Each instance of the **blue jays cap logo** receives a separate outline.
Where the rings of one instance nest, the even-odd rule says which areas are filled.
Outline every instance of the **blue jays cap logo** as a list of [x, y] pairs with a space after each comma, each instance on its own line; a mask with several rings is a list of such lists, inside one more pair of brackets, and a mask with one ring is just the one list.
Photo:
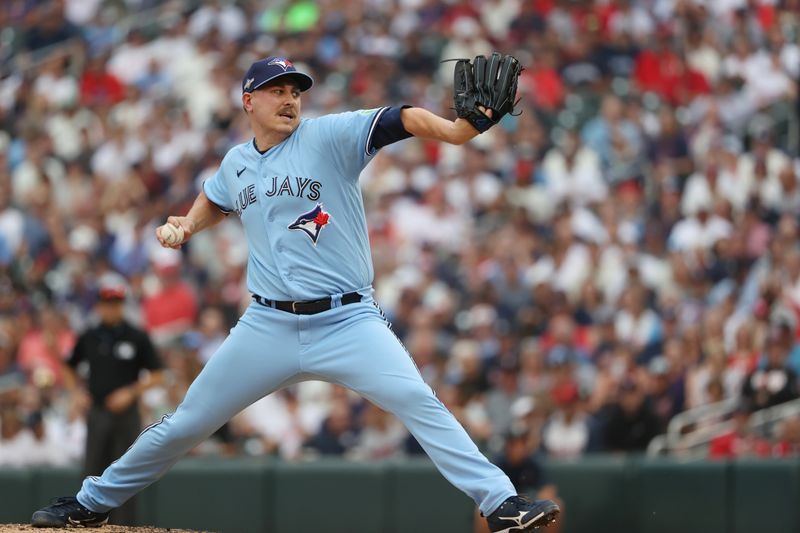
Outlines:
[[309, 236], [316, 247], [321, 230], [330, 223], [330, 215], [324, 211], [321, 204], [317, 204], [314, 209], [299, 216], [293, 223], [288, 226], [288, 229], [302, 231]]
[[277, 65], [281, 67], [285, 72], [289, 67], [293, 68], [292, 62], [284, 58], [276, 57], [268, 62], [268, 65]]

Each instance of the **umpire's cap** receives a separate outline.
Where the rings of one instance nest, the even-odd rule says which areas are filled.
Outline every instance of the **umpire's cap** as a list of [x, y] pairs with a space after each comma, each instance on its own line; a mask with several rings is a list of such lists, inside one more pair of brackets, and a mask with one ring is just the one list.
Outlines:
[[125, 280], [121, 275], [110, 272], [102, 275], [98, 281], [98, 297], [100, 301], [124, 301], [128, 288]]
[[305, 91], [311, 88], [313, 84], [313, 79], [307, 74], [297, 71], [292, 62], [284, 57], [276, 57], [272, 56], [255, 62], [249, 68], [242, 81], [242, 89], [243, 93], [252, 92], [269, 82], [281, 76], [292, 76], [298, 83], [301, 91]]

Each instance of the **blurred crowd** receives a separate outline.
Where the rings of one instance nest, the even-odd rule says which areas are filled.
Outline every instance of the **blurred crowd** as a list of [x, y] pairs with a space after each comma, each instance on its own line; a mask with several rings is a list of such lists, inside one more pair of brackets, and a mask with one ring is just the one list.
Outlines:
[[[86, 396], [66, 393], [61, 364], [70, 354], [77, 335], [93, 322], [99, 276], [113, 270], [128, 280], [127, 317], [150, 333], [165, 364], [167, 378], [141, 398], [146, 424], [174, 408], [250, 299], [245, 286], [246, 244], [236, 216], [191, 239], [179, 252], [158, 248], [153, 231], [170, 214], [184, 214], [229, 147], [250, 137], [240, 99], [241, 75], [254, 59], [283, 54], [314, 76], [317, 85], [303, 96], [304, 116], [406, 103], [452, 117], [452, 59], [500, 50], [521, 60], [519, 113], [462, 148], [410, 139], [384, 148], [361, 176], [375, 265], [375, 294], [426, 380], [488, 455], [501, 455], [510, 436], [530, 453], [569, 459], [596, 451], [639, 452], [682, 410], [728, 399], [740, 401], [736, 417], [797, 398], [800, 367], [800, 207], [798, 107], [800, 0], [282, 0], [4, 0], [0, 20], [0, 464], [74, 464], [84, 451]], [[313, 381], [268, 396], [240, 414], [194, 453], [275, 454], [288, 459], [331, 453], [366, 459], [423, 453], [399, 421], [343, 389]], [[799, 421], [789, 418], [750, 446], [746, 423], [712, 446], [712, 455], [790, 456], [800, 453]]]

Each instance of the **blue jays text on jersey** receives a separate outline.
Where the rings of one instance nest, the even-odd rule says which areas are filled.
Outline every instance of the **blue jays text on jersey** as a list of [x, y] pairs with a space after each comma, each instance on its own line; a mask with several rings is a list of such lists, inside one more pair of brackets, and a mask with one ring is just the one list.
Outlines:
[[226, 211], [235, 211], [240, 215], [249, 244], [248, 289], [255, 294], [278, 300], [312, 300], [330, 295], [370, 288], [373, 272], [365, 215], [357, 177], [376, 152], [369, 146], [375, 126], [387, 107], [325, 116], [313, 119], [302, 119], [296, 130], [285, 140], [261, 154], [252, 141], [235, 146], [227, 153], [215, 175], [203, 184], [207, 198]]
[[255, 190], [255, 184], [249, 184], [241, 190], [238, 193], [234, 203], [234, 211], [241, 216], [243, 211], [250, 205], [254, 205], [256, 201]]
[[320, 197], [320, 190], [322, 186], [320, 182], [310, 178], [296, 177], [292, 180], [288, 175], [280, 181], [276, 175], [272, 180], [271, 188], [265, 193], [268, 197], [288, 195], [292, 196], [305, 197], [312, 201], [317, 201]]

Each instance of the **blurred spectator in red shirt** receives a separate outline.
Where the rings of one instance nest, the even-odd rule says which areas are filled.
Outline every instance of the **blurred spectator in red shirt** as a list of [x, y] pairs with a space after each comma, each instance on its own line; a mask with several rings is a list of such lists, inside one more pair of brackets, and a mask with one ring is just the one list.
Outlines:
[[657, 30], [654, 42], [649, 48], [642, 50], [636, 58], [633, 76], [638, 89], [643, 92], [659, 92], [664, 84], [664, 71], [666, 65], [674, 62], [677, 58], [672, 46], [672, 31], [667, 25], [662, 25]]
[[770, 445], [768, 441], [753, 434], [750, 428], [751, 408], [749, 404], [744, 402], [737, 409], [733, 416], [732, 421], [734, 425], [733, 429], [714, 438], [711, 442], [709, 448], [709, 457], [713, 459], [729, 459], [749, 456], [766, 457], [770, 456]]
[[643, 50], [637, 58], [634, 70], [634, 79], [640, 91], [658, 93], [669, 105], [688, 105], [695, 96], [710, 93], [710, 87], [703, 74], [691, 68], [683, 55], [674, 51], [670, 28], [663, 27], [658, 30], [658, 43], [655, 49]]
[[63, 363], [69, 355], [75, 341], [75, 335], [69, 328], [62, 316], [53, 308], [47, 307], [39, 312], [39, 327], [27, 333], [21, 340], [18, 353], [18, 362], [20, 367], [28, 373], [29, 380], [34, 384], [41, 387], [57, 386], [63, 384]]
[[795, 417], [783, 421], [779, 428], [777, 437], [778, 441], [773, 448], [772, 453], [774, 457], [796, 457], [800, 456], [800, 417]]
[[98, 56], [89, 60], [87, 67], [80, 80], [80, 98], [81, 104], [85, 106], [108, 105], [119, 103], [124, 99], [125, 93], [125, 87], [121, 81], [114, 75], [105, 69], [105, 58], [102, 56]]
[[181, 257], [179, 253], [173, 250], [157, 251], [154, 260], [154, 266], [158, 276], [158, 287], [154, 292], [143, 299], [142, 310], [146, 329], [152, 336], [155, 344], [163, 344], [179, 337], [188, 331], [194, 323], [197, 315], [197, 303], [196, 296], [190, 285], [181, 279]]
[[535, 59], [534, 65], [530, 68], [523, 71], [520, 81], [520, 85], [531, 100], [536, 108], [548, 113], [557, 112], [561, 107], [565, 93], [563, 82], [556, 68], [556, 58], [553, 50], [543, 50]]

